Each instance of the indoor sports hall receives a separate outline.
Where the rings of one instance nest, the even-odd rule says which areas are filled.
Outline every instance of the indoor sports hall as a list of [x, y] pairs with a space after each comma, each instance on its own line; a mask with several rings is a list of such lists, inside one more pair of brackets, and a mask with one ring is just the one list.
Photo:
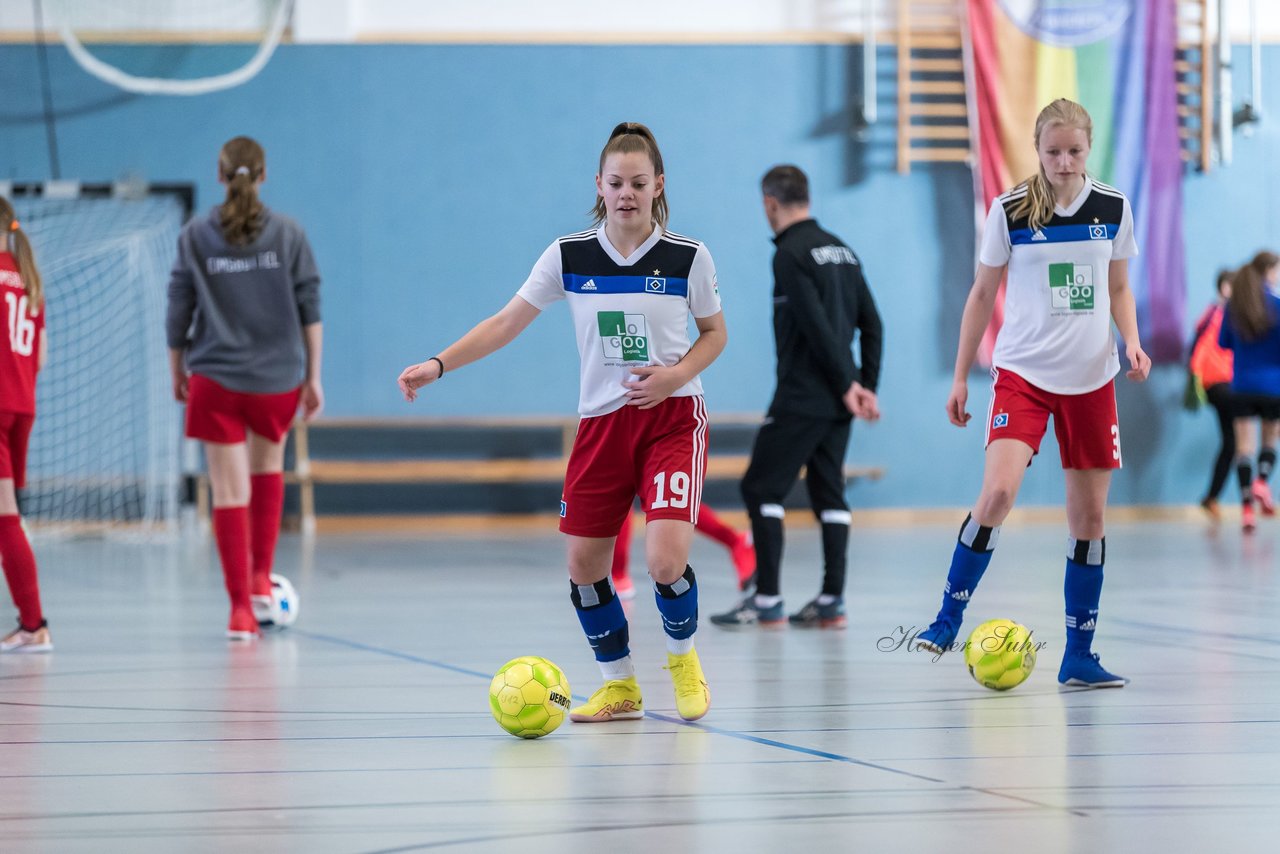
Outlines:
[[[0, 0], [0, 275], [11, 353], [0, 345], [0, 565], [0, 820], [0, 852], [769, 852], [784, 850], [1268, 851], [1280, 827], [1280, 521], [1271, 498], [1280, 349], [1268, 349], [1280, 284], [1276, 93], [1280, 88], [1280, 11], [1260, 0], [656, 0], [643, 4], [309, 0]], [[802, 352], [850, 430], [834, 509], [792, 475], [775, 501], [752, 491], [767, 433], [796, 414], [777, 403], [796, 377]], [[792, 321], [831, 268], [845, 265], [865, 284], [851, 347], [821, 348], [851, 302]], [[694, 437], [593, 445], [596, 427], [679, 405]], [[1052, 355], [1054, 371], [1106, 373], [1091, 389], [1005, 385]], [[1017, 421], [1040, 390], [1054, 413], [1036, 455]], [[827, 242], [787, 263], [788, 240], [815, 220]], [[804, 204], [770, 179], [786, 163], [808, 178]], [[1069, 408], [1101, 387], [1115, 405], [1111, 420]], [[680, 447], [682, 469], [650, 468], [656, 448]], [[1062, 98], [1091, 118], [1040, 120]], [[841, 593], [830, 593], [833, 554], [848, 555]], [[791, 473], [817, 477], [818, 455], [796, 455]], [[672, 322], [648, 307], [683, 297]], [[1079, 320], [1102, 337], [1053, 332]], [[1080, 423], [1116, 429], [1082, 440]]]

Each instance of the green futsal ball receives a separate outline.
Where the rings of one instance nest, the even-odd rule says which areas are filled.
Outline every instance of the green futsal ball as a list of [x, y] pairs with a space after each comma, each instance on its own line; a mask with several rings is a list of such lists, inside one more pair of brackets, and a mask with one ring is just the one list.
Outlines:
[[562, 671], [553, 663], [544, 658], [535, 656], [524, 656], [509, 661], [498, 670], [491, 682], [489, 693], [490, 708], [494, 718], [502, 728], [513, 735], [528, 739], [539, 738], [552, 732], [562, 724], [570, 708], [570, 686]]
[[1013, 688], [1025, 681], [1035, 666], [1037, 645], [1032, 638], [1032, 633], [1024, 626], [1008, 619], [995, 619], [982, 623], [970, 635], [964, 647], [965, 661], [972, 676], [980, 684], [992, 690], [1003, 691]]

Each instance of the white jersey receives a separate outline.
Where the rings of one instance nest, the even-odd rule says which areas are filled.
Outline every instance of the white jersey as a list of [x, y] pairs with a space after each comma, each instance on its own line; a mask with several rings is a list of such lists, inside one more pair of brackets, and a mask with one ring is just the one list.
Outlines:
[[1011, 214], [1026, 193], [1025, 184], [996, 198], [986, 221], [979, 261], [993, 268], [1009, 264], [1003, 320], [993, 355], [993, 366], [1010, 370], [1037, 387], [1057, 394], [1082, 394], [1101, 388], [1119, 372], [1119, 360], [1111, 320], [1109, 262], [1137, 256], [1130, 203], [1119, 190], [1086, 177], [1082, 191], [1068, 207], [1055, 206], [1054, 214], [1045, 226], [1032, 233], [1025, 216], [1015, 220]]
[[[711, 317], [721, 311], [714, 265], [708, 250], [698, 241], [655, 228], [653, 235], [625, 259], [610, 243], [601, 224], [600, 228], [558, 238], [540, 257], [517, 295], [541, 311], [559, 299], [567, 299], [574, 323], [581, 364], [579, 413], [584, 417], [602, 416], [627, 404], [625, 382], [635, 379], [630, 370], [640, 366], [673, 366], [683, 359], [691, 347], [688, 331], [689, 314], [697, 318]], [[675, 397], [702, 395], [701, 380], [696, 377], [673, 393]]]

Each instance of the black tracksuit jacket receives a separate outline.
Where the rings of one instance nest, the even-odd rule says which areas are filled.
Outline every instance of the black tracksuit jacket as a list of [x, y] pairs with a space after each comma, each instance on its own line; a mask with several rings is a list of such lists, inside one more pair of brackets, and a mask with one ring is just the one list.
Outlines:
[[[793, 414], [819, 418], [849, 418], [842, 397], [854, 380], [873, 392], [877, 390], [882, 350], [882, 323], [857, 256], [837, 237], [821, 228], [814, 219], [807, 219], [790, 226], [774, 238], [774, 327], [777, 362], [777, 386], [768, 414]], [[851, 350], [857, 332], [862, 364], [856, 366]]]

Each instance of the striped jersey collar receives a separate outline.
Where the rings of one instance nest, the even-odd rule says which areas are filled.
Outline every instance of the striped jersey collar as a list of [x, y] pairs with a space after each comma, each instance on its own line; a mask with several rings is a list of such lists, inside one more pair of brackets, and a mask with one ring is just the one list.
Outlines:
[[596, 230], [597, 239], [610, 259], [620, 266], [626, 267], [634, 265], [650, 250], [654, 247], [664, 234], [664, 229], [655, 223], [651, 234], [629, 257], [623, 257], [611, 243], [608, 238], [605, 230], [606, 226], [602, 223]]
[[1070, 217], [1075, 215], [1083, 205], [1092, 190], [1094, 185], [1092, 179], [1086, 174], [1084, 178], [1084, 185], [1079, 193], [1068, 206], [1064, 207], [1055, 203], [1054, 211], [1057, 216], [1064, 217]]

